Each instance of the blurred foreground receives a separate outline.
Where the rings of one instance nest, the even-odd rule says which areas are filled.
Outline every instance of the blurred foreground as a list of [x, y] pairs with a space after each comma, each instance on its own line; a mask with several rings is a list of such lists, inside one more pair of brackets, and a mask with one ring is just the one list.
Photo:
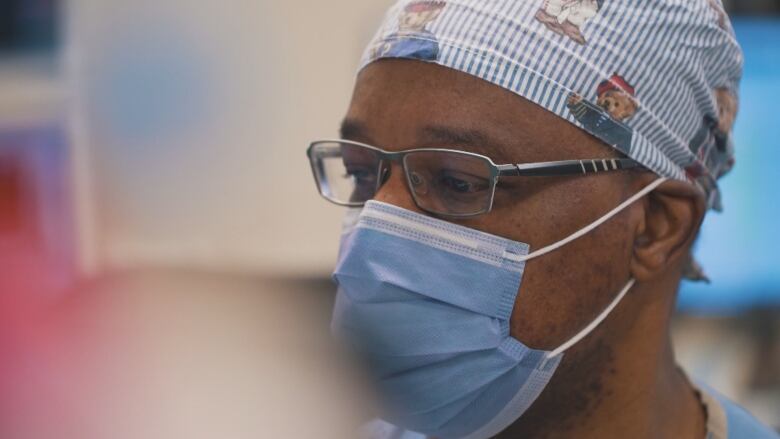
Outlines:
[[3, 439], [244, 438], [348, 438], [356, 436], [356, 426], [371, 415], [357, 384], [359, 376], [332, 346], [327, 334], [327, 297], [296, 289], [312, 287], [303, 282], [292, 288], [253, 279], [190, 273], [152, 272], [114, 276], [88, 286], [61, 303], [44, 308], [4, 296], [0, 322], [0, 435]]

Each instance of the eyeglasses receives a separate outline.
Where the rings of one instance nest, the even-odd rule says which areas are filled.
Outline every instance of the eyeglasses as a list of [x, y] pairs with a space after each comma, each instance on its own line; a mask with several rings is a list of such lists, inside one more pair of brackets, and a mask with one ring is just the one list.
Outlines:
[[373, 198], [389, 176], [391, 162], [401, 162], [407, 184], [416, 205], [421, 209], [438, 216], [453, 217], [471, 217], [489, 212], [492, 208], [497, 183], [501, 177], [533, 176], [558, 176], [577, 175], [633, 169], [643, 167], [637, 162], [628, 158], [614, 158], [583, 160], [573, 160], [520, 164], [496, 164], [486, 156], [458, 150], [431, 148], [412, 149], [398, 152], [388, 152], [373, 146], [346, 140], [323, 140], [312, 142], [307, 151], [319, 192], [324, 198], [338, 205], [359, 207]]

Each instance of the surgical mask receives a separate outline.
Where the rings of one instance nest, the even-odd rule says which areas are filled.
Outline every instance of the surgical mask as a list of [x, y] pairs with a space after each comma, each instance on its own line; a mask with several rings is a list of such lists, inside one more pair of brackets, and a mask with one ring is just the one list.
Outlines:
[[384, 419], [402, 428], [443, 439], [457, 438], [480, 439], [492, 437], [510, 425], [526, 411], [550, 381], [566, 350], [590, 333], [614, 308], [635, 283], [631, 278], [601, 314], [572, 338], [552, 351], [532, 349], [510, 335], [510, 318], [527, 261], [552, 251], [591, 231], [660, 185], [665, 179], [659, 178], [598, 220], [559, 242], [529, 253], [529, 245], [492, 235], [377, 201], [368, 201], [356, 221], [345, 228], [334, 276], [338, 290], [332, 325], [334, 333], [350, 342], [365, 358], [385, 408]]

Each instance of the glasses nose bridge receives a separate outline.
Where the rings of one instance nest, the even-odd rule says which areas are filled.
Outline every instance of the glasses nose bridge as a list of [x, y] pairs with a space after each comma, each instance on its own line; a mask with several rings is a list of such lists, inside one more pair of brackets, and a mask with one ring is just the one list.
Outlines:
[[388, 151], [378, 150], [379, 156], [379, 177], [377, 191], [388, 177], [389, 177], [392, 163], [396, 163], [403, 173], [406, 174], [406, 167], [404, 162], [404, 158], [409, 151], [396, 151], [392, 152]]
[[[398, 206], [419, 213], [426, 213], [417, 204], [413, 191], [408, 180], [404, 158], [409, 151], [401, 151], [393, 152], [381, 151], [379, 175], [377, 182], [374, 199]], [[392, 167], [392, 163], [396, 163], [400, 173], [395, 173], [395, 177], [393, 177]]]
[[393, 152], [383, 151], [380, 157], [381, 161], [386, 161], [398, 163], [399, 165], [403, 166], [403, 159], [408, 152], [409, 151], [397, 151]]

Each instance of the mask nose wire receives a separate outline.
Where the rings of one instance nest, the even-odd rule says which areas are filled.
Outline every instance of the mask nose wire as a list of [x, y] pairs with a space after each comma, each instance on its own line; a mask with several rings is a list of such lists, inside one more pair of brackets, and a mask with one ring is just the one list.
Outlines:
[[600, 218], [576, 232], [557, 242], [541, 248], [526, 255], [520, 255], [509, 253], [508, 252], [504, 255], [506, 259], [518, 262], [525, 262], [529, 260], [553, 251], [585, 235], [601, 225], [623, 210], [655, 189], [668, 179], [664, 177], [660, 177], [629, 198]]

